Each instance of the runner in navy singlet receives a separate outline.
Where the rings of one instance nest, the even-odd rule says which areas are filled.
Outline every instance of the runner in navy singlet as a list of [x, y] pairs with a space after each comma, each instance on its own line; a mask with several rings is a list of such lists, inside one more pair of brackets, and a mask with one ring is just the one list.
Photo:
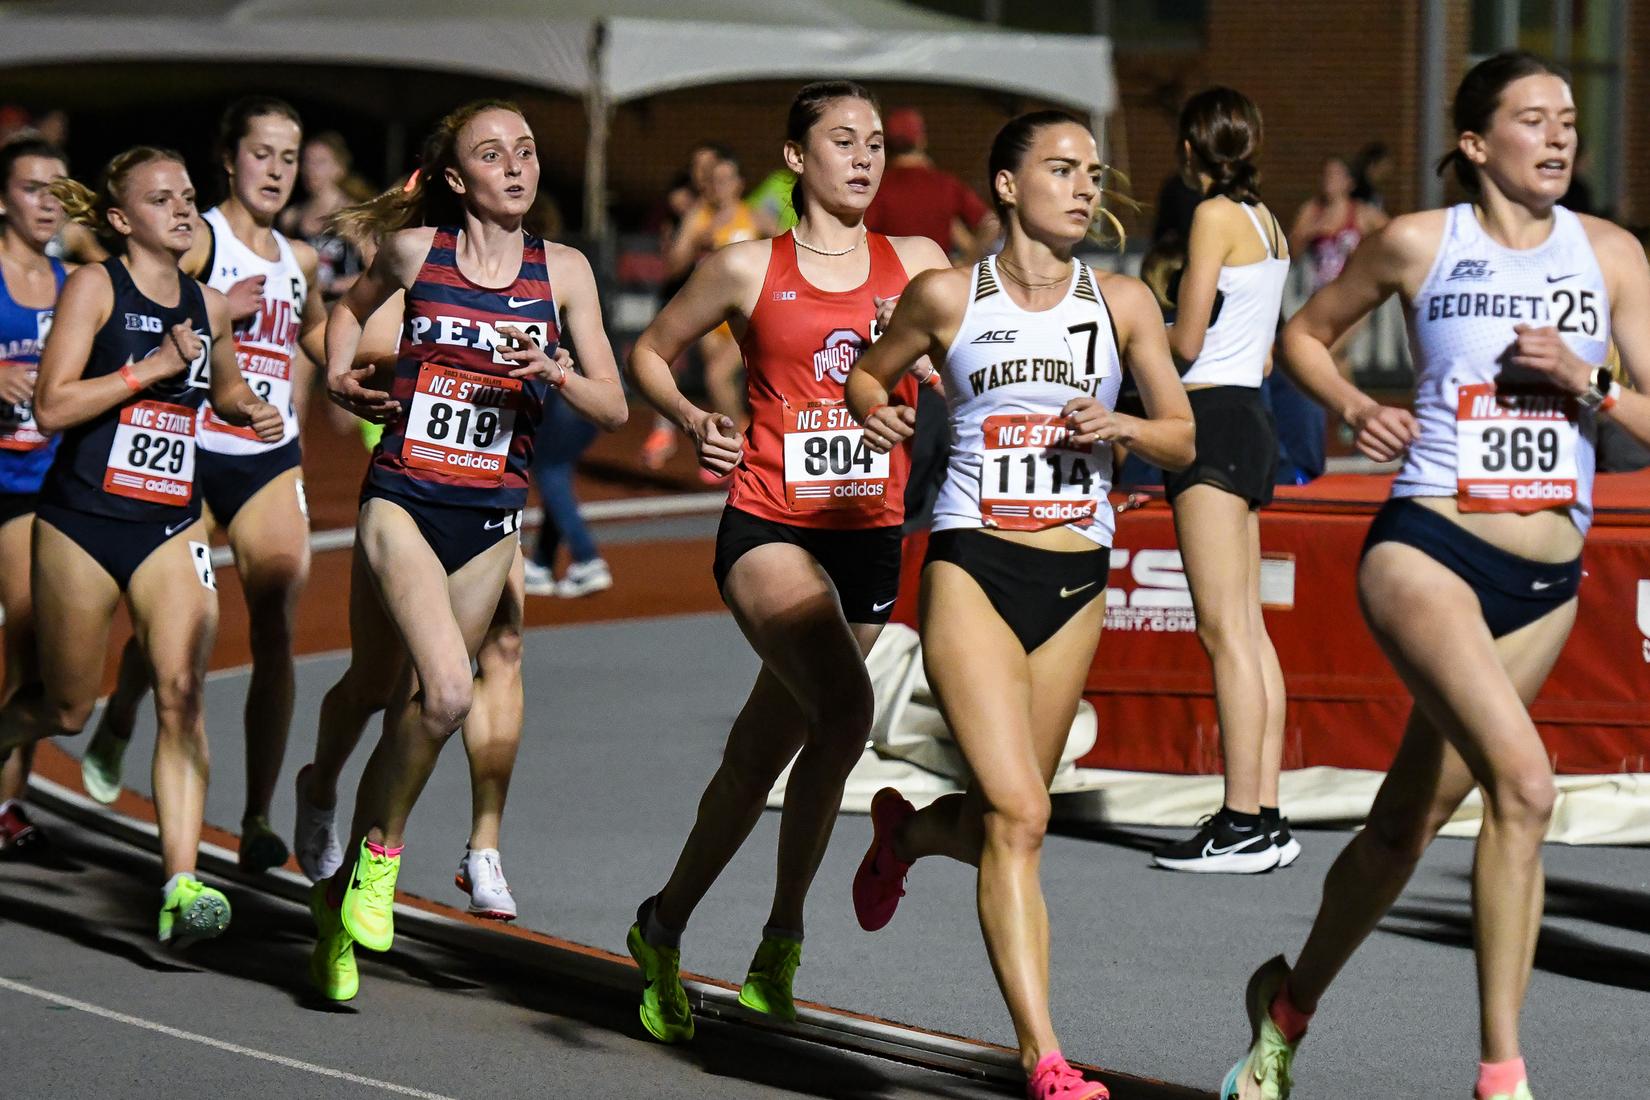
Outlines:
[[[375, 450], [362, 495], [357, 539], [384, 607], [410, 657], [412, 676], [400, 685], [358, 791], [352, 832], [339, 872], [316, 886], [311, 905], [319, 930], [310, 975], [323, 996], [347, 1001], [359, 987], [352, 947], [386, 951], [393, 941], [394, 891], [406, 821], [447, 737], [465, 721], [473, 700], [472, 661], [496, 610], [517, 550], [534, 435], [547, 387], [556, 386], [573, 409], [609, 430], [624, 424], [627, 413], [588, 262], [574, 250], [544, 242], [521, 227], [537, 192], [539, 165], [533, 135], [517, 107], [483, 100], [444, 118], [425, 148], [419, 180], [355, 209], [353, 219], [386, 233], [374, 263], [332, 310], [327, 329], [328, 393], [347, 409], [395, 417]], [[375, 368], [354, 366], [364, 323], [392, 294], [406, 291], [401, 345], [388, 398], [362, 385]], [[553, 360], [564, 322], [583, 338], [582, 373], [568, 371]]]
[[228, 300], [184, 275], [177, 267], [195, 233], [194, 189], [179, 156], [140, 146], [111, 160], [98, 194], [66, 179], [51, 188], [72, 218], [95, 225], [118, 255], [75, 272], [65, 284], [39, 370], [34, 409], [39, 430], [63, 435], [42, 486], [34, 531], [33, 588], [42, 684], [19, 692], [0, 713], [0, 749], [83, 729], [100, 689], [108, 634], [117, 603], [125, 595], [133, 628], [155, 674], [157, 723], [153, 786], [166, 882], [158, 932], [163, 943], [219, 935], [230, 920], [227, 899], [193, 877], [208, 773], [203, 710], [204, 672], [217, 617], [216, 591], [195, 484], [195, 433], [198, 414], [209, 396], [216, 415], [267, 440], [279, 438], [281, 414], [247, 387], [235, 362]]
[[[5, 229], [0, 241], [0, 607], [4, 623], [4, 666], [0, 676], [0, 706], [23, 685], [38, 680], [30, 580], [32, 521], [40, 485], [56, 451], [56, 438], [40, 431], [33, 418], [33, 396], [40, 352], [52, 321], [55, 304], [68, 268], [45, 251], [65, 222], [62, 206], [49, 192], [50, 183], [67, 174], [66, 160], [60, 150], [40, 138], [21, 137], [0, 148], [0, 219]], [[33, 755], [32, 745], [0, 757], [0, 852], [12, 853], [42, 839], [22, 807]]]

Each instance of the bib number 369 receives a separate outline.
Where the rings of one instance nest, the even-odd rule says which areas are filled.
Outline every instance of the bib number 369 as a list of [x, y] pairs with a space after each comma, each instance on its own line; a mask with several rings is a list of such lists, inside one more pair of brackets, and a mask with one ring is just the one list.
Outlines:
[[1576, 446], [1580, 433], [1574, 418], [1573, 401], [1557, 393], [1498, 394], [1494, 382], [1460, 387], [1457, 413], [1458, 505], [1462, 511], [1532, 512], [1574, 504], [1577, 496], [1578, 470]]

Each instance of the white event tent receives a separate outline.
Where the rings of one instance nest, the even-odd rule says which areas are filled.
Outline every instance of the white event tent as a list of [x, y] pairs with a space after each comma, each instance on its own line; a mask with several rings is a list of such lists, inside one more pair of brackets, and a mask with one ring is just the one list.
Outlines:
[[590, 123], [586, 178], [586, 225], [603, 227], [607, 125], [613, 106], [672, 89], [745, 80], [826, 77], [944, 83], [1034, 96], [1088, 113], [1097, 128], [1117, 104], [1110, 43], [1106, 38], [1007, 31], [928, 12], [891, 0], [488, 0], [462, 5], [442, 0], [0, 0], [0, 67], [113, 61], [233, 61], [385, 66], [471, 74], [550, 89], [584, 99]]

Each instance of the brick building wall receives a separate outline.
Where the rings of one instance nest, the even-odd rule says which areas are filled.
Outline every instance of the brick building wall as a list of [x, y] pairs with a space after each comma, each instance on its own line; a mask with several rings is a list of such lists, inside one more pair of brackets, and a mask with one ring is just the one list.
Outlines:
[[1650, 62], [1650, 2], [1641, 1], [1628, 5], [1626, 41], [1622, 49], [1625, 77], [1625, 126], [1626, 150], [1623, 194], [1618, 217], [1627, 225], [1650, 226]]

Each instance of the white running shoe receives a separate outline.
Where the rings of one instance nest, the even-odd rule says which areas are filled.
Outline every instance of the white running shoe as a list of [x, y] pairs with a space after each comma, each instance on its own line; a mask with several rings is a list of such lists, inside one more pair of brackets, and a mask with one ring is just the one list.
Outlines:
[[114, 803], [122, 790], [123, 760], [129, 741], [115, 736], [108, 729], [106, 711], [84, 752], [81, 763], [83, 787], [92, 798], [105, 806]]
[[330, 878], [343, 863], [343, 854], [335, 823], [335, 809], [323, 809], [310, 804], [304, 796], [307, 774], [313, 765], [306, 765], [299, 770], [295, 781], [296, 795], [296, 813], [293, 852], [304, 875], [313, 883]]
[[550, 568], [529, 559], [524, 562], [525, 574], [525, 590], [527, 595], [545, 597], [557, 595], [558, 584]]
[[569, 566], [564, 577], [556, 586], [556, 595], [563, 598], [575, 598], [588, 595], [611, 588], [614, 582], [607, 562], [598, 557], [585, 562], [575, 562]]
[[470, 895], [469, 913], [483, 918], [507, 922], [517, 918], [516, 904], [505, 879], [498, 850], [490, 849], [468, 850], [460, 861], [454, 882], [456, 886]]

